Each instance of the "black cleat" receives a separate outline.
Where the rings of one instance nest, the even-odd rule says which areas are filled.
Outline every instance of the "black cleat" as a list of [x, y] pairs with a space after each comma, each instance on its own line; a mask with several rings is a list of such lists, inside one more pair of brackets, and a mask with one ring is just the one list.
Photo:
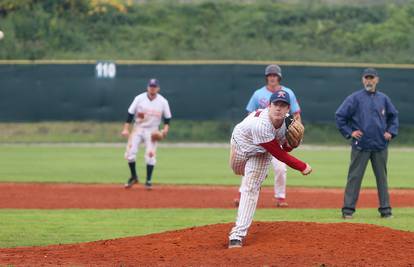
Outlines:
[[342, 218], [345, 220], [349, 220], [353, 219], [353, 215], [351, 214], [342, 214]]
[[152, 190], [152, 183], [149, 181], [148, 180], [145, 184], [145, 188], [148, 190]]
[[229, 247], [228, 245], [229, 250], [231, 248], [242, 248], [242, 242], [241, 240], [233, 239], [229, 241]]
[[234, 198], [233, 201], [234, 208], [235, 206], [236, 208], [239, 207], [240, 201], [240, 199], [238, 198]]
[[391, 214], [381, 214], [381, 218], [386, 219], [392, 219], [393, 217], [393, 215]]
[[125, 185], [124, 184], [125, 189], [131, 188], [135, 183], [138, 183], [138, 178], [136, 177], [130, 177]]

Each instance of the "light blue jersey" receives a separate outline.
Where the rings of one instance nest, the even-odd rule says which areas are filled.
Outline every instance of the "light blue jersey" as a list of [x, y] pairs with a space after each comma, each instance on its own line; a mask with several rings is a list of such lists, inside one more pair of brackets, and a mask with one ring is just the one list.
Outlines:
[[[262, 109], [268, 107], [269, 103], [270, 96], [272, 95], [272, 91], [268, 90], [266, 86], [263, 86], [263, 87], [255, 91], [248, 103], [246, 109], [249, 113], [254, 111], [258, 109]], [[293, 91], [287, 87], [281, 86], [281, 89], [289, 93], [291, 105], [290, 106], [290, 114], [294, 114], [300, 112], [301, 110], [299, 104]]]

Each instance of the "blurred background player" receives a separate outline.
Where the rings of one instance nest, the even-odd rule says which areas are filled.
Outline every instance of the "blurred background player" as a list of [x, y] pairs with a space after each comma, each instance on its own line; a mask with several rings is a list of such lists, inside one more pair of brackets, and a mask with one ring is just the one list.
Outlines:
[[[291, 103], [289, 113], [293, 115], [296, 120], [301, 120], [300, 114], [301, 110], [294, 92], [290, 89], [279, 84], [282, 78], [282, 73], [281, 68], [277, 65], [268, 65], [265, 70], [266, 85], [261, 88], [256, 90], [251, 97], [247, 105], [246, 109], [248, 113], [254, 112], [258, 109], [265, 109], [269, 104], [269, 100], [272, 94], [277, 91], [282, 90], [286, 91], [289, 95]], [[276, 200], [276, 206], [281, 207], [287, 207], [288, 205], [286, 198], [286, 187], [287, 171], [286, 164], [273, 157], [271, 162], [274, 169], [274, 196]], [[234, 199], [235, 206], [239, 206], [239, 197]], [[238, 191], [241, 192], [241, 187]]]
[[232, 229], [229, 236], [229, 248], [233, 248], [242, 247], [242, 243], [252, 222], [254, 213], [257, 205], [261, 185], [266, 176], [273, 156], [305, 175], [309, 174], [312, 170], [309, 165], [290, 155], [286, 152], [293, 150], [288, 144], [286, 138], [286, 126], [285, 119], [290, 107], [290, 98], [288, 93], [281, 89], [270, 96], [270, 105], [265, 109], [261, 109], [255, 112], [250, 113], [242, 122], [236, 125], [233, 131], [231, 139], [230, 165], [235, 175], [242, 175], [242, 181], [240, 203], [236, 223]]
[[[122, 135], [128, 138], [128, 143], [126, 148], [125, 157], [128, 161], [131, 176], [125, 185], [125, 188], [130, 188], [134, 184], [139, 182], [138, 175], [136, 171], [136, 156], [138, 149], [140, 143], [144, 143], [146, 148], [145, 153], [145, 158], [147, 173], [146, 181], [145, 185], [147, 189], [151, 189], [152, 185], [151, 179], [155, 164], [156, 164], [156, 155], [157, 141], [152, 139], [151, 135], [153, 132], [158, 130], [162, 119], [164, 120], [164, 126], [161, 132], [165, 138], [169, 130], [169, 125], [171, 117], [171, 112], [168, 102], [163, 96], [159, 94], [160, 88], [159, 81], [156, 79], [149, 79], [147, 86], [147, 92], [137, 95], [128, 109], [128, 116], [122, 131]], [[131, 134], [129, 131], [130, 125], [133, 119], [136, 119]]]
[[344, 219], [352, 219], [355, 210], [359, 195], [363, 176], [369, 160], [370, 161], [376, 178], [379, 202], [379, 206], [378, 210], [382, 218], [391, 218], [392, 214], [389, 197], [387, 175], [388, 145], [392, 138], [397, 136], [399, 127], [398, 112], [388, 96], [381, 92], [377, 91], [377, 85], [379, 81], [378, 73], [375, 69], [370, 68], [363, 70], [362, 79], [364, 89], [359, 90], [348, 96], [337, 110], [335, 114], [337, 127], [343, 136], [348, 139], [352, 138], [351, 160], [348, 173], [347, 182], [344, 195], [344, 204], [342, 210], [342, 215]]

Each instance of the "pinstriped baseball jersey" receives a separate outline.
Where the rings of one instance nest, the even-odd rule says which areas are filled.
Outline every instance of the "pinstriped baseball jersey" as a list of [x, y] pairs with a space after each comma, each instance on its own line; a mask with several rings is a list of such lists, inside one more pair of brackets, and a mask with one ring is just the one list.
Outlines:
[[[276, 198], [286, 198], [286, 187], [287, 169], [286, 164], [274, 158], [273, 157], [272, 162], [275, 174], [274, 178], [275, 184], [274, 190]], [[251, 97], [246, 107], [246, 109], [249, 113], [254, 111], [260, 109], [266, 108], [269, 104], [269, 100], [272, 94], [272, 93], [265, 85], [263, 87], [255, 91]], [[286, 91], [289, 95], [291, 102], [290, 111], [291, 115], [302, 111], [294, 92], [290, 89], [281, 85], [280, 89]]]
[[270, 142], [275, 139], [282, 145], [285, 141], [286, 126], [284, 122], [278, 130], [273, 125], [269, 116], [269, 108], [257, 111], [250, 114], [240, 123], [234, 128], [231, 142], [230, 165], [236, 175], [243, 175], [240, 190], [241, 195], [236, 222], [229, 235], [229, 239], [241, 240], [246, 236], [253, 219], [257, 204], [261, 185], [265, 179], [272, 157], [261, 144]]
[[[135, 97], [127, 112], [135, 115], [135, 126], [143, 128], [158, 128], [161, 122], [162, 117], [167, 118], [167, 119], [171, 118], [171, 113], [170, 108], [168, 102], [162, 95], [158, 94], [155, 99], [151, 100], [148, 98], [147, 91]], [[138, 113], [144, 113], [144, 117], [139, 119]]]
[[285, 142], [286, 126], [284, 122], [279, 129], [275, 128], [270, 120], [268, 108], [267, 109], [259, 110], [250, 114], [240, 123], [236, 125], [233, 134], [233, 139], [238, 145], [240, 150], [247, 155], [255, 155], [259, 153], [264, 153], [268, 152], [259, 144], [269, 142], [275, 139], [277, 139], [281, 145]]

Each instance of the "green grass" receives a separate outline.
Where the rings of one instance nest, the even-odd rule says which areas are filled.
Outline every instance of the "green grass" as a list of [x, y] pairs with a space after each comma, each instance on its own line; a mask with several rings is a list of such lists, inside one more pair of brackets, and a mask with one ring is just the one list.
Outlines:
[[[226, 209], [129, 209], [107, 210], [24, 210], [2, 209], [0, 213], [0, 247], [30, 246], [80, 242], [140, 235], [209, 224], [233, 222], [236, 215], [236, 210]], [[34, 146], [0, 145], [0, 182], [55, 182], [78, 183], [123, 183], [128, 175], [128, 169], [123, 156], [124, 149], [119, 147], [74, 146], [52, 145]], [[155, 183], [176, 184], [195, 184], [238, 185], [241, 179], [232, 174], [228, 166], [228, 148], [181, 148], [165, 147], [159, 149], [157, 166], [154, 179]], [[324, 187], [344, 187], [349, 159], [349, 150], [341, 148], [328, 148], [324, 149], [295, 151], [295, 155], [311, 163], [315, 172], [310, 176], [304, 177], [293, 171], [289, 171], [288, 185], [293, 186]], [[310, 221], [328, 223], [341, 222], [339, 209], [302, 210], [288, 209], [283, 210], [261, 209], [256, 212], [255, 220], [268, 221]], [[389, 181], [390, 187], [414, 188], [410, 165], [414, 160], [413, 152], [397, 149], [390, 149]], [[375, 224], [408, 231], [414, 231], [414, 208], [394, 208], [395, 219], [389, 220], [379, 219], [376, 209], [359, 209], [353, 222]], [[365, 187], [375, 187], [372, 171], [369, 167], [364, 182]], [[143, 174], [143, 155], [140, 150], [138, 164], [139, 174]], [[273, 180], [268, 178], [264, 184], [271, 185]]]
[[[36, 143], [114, 143], [125, 142], [125, 138], [121, 137], [120, 133], [123, 122], [72, 121], [53, 121], [49, 122], [28, 122], [12, 123], [0, 122], [0, 144], [5, 143], [23, 143], [27, 144]], [[174, 120], [167, 139], [162, 142], [228, 142], [230, 136], [233, 128], [237, 122], [216, 120], [214, 121]], [[305, 144], [340, 145], [344, 145], [348, 143], [340, 134], [335, 126], [334, 122], [326, 123], [315, 123], [305, 122], [306, 131]], [[393, 146], [414, 146], [414, 125], [406, 124], [400, 126], [400, 135], [392, 142]]]
[[[7, 210], [0, 210], [0, 230], [0, 247], [32, 246], [81, 242], [116, 238], [130, 236], [134, 236], [204, 225], [230, 222], [234, 222], [237, 210], [229, 209], [133, 209], [111, 210]], [[303, 221], [327, 223], [343, 222], [338, 209], [305, 209], [258, 209], [255, 216], [255, 221]], [[375, 209], [358, 209], [355, 218], [352, 222], [374, 224], [407, 231], [414, 231], [414, 208], [396, 208], [394, 212], [395, 218], [388, 220], [380, 219]]]
[[[120, 135], [123, 126], [123, 122], [108, 122], [86, 121], [56, 121], [52, 122], [38, 122], [12, 123], [0, 122], [0, 143], [44, 143], [103, 142], [125, 142], [125, 138]], [[193, 142], [197, 141], [210, 142], [215, 142], [219, 141], [224, 142], [228, 140], [234, 125], [231, 121], [206, 121], [184, 120], [174, 120], [173, 127], [165, 141], [172, 142]], [[322, 126], [315, 127], [322, 130]], [[336, 130], [335, 135], [339, 136]]]
[[[47, 182], [70, 183], [123, 183], [129, 175], [127, 164], [123, 157], [124, 149], [119, 147], [68, 147], [56, 145], [52, 146], [24, 146], [2, 145], [0, 149], [0, 182]], [[165, 147], [158, 150], [157, 166], [154, 173], [154, 183], [173, 184], [237, 185], [241, 182], [238, 177], [232, 174], [228, 166], [228, 148], [185, 148]], [[309, 176], [303, 176], [296, 171], [289, 170], [288, 186], [325, 187], [341, 187], [345, 185], [347, 169], [349, 162], [349, 150], [328, 148], [320, 150], [298, 150], [294, 154], [312, 165], [314, 172]], [[406, 151], [398, 149], [390, 149], [389, 162], [389, 184], [391, 188], [414, 188], [414, 182], [411, 165], [414, 160], [414, 154], [410, 151]], [[375, 178], [369, 165], [363, 183], [363, 187], [375, 187]], [[139, 176], [144, 177], [144, 162], [142, 148], [137, 159]], [[269, 185], [273, 184], [271, 173], [264, 184]]]

